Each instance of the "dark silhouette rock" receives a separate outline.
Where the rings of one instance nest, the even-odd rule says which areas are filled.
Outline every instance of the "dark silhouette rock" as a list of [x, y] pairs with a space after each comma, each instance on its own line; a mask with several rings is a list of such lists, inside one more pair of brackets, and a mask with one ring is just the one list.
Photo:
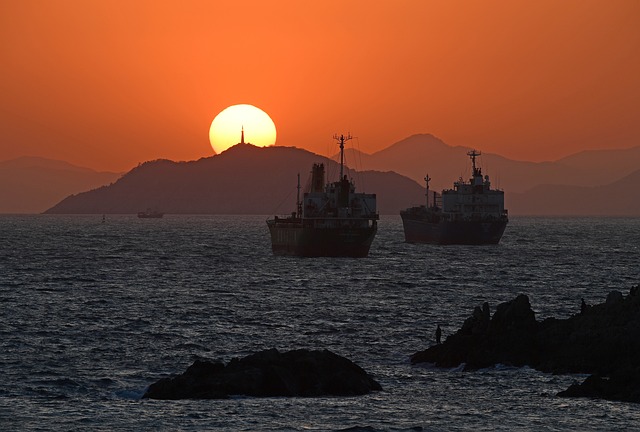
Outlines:
[[611, 305], [613, 305], [622, 301], [623, 301], [623, 296], [621, 292], [616, 290], [614, 290], [609, 293], [606, 300], [606, 304]]
[[630, 368], [640, 363], [640, 296], [630, 294], [625, 297], [618, 291], [613, 291], [608, 295], [605, 303], [589, 306], [584, 313], [578, 314], [564, 320], [547, 319], [540, 323], [538, 335], [541, 355], [540, 363], [532, 365], [542, 371], [557, 373], [587, 373], [608, 376], [613, 372]]
[[292, 396], [312, 397], [317, 396], [346, 396], [363, 395], [375, 390], [381, 390], [381, 386], [361, 368], [349, 360], [327, 350], [315, 351], [301, 349], [282, 353], [275, 349], [270, 349], [240, 359], [234, 358], [225, 367], [224, 363], [202, 360], [197, 360], [182, 374], [172, 378], [163, 378], [149, 387], [142, 398], [161, 399], [220, 399], [235, 395], [242, 395], [259, 397]]
[[605, 377], [598, 375], [592, 375], [585, 379], [584, 383], [576, 383], [571, 385], [567, 390], [559, 392], [557, 396], [564, 397], [581, 397], [596, 398], [619, 401], [640, 403], [640, 370], [639, 368], [613, 372], [610, 377]]
[[474, 311], [471, 317], [468, 318], [463, 324], [461, 331], [464, 334], [481, 334], [485, 333], [488, 328], [490, 320], [490, 312], [489, 305], [486, 301], [482, 307], [475, 307]]
[[518, 365], [523, 365], [528, 363], [531, 357], [535, 357], [535, 351], [534, 347], [537, 330], [537, 324], [527, 296], [521, 294], [513, 300], [499, 305], [494, 314], [493, 318], [489, 318], [490, 312], [488, 303], [484, 304], [482, 308], [476, 307], [471, 317], [467, 319], [459, 331], [446, 339], [445, 343], [414, 354], [411, 358], [412, 363], [430, 362], [442, 367], [454, 367], [465, 362], [465, 369], [470, 370], [492, 366], [497, 363], [506, 363]]
[[604, 303], [580, 308], [580, 312], [566, 319], [548, 318], [541, 322], [536, 321], [527, 297], [521, 294], [513, 300], [499, 305], [492, 318], [488, 319], [488, 304], [476, 308], [457, 333], [447, 338], [443, 344], [430, 347], [411, 356], [411, 363], [431, 362], [440, 367], [455, 367], [464, 363], [466, 371], [487, 367], [500, 363], [518, 366], [528, 365], [541, 371], [555, 373], [586, 373], [595, 375], [581, 386], [573, 386], [567, 394], [604, 395], [608, 398], [619, 396], [618, 400], [632, 400], [637, 397], [635, 389], [640, 389], [640, 381], [637, 367], [640, 363], [640, 298], [637, 287], [633, 287], [625, 298], [619, 291], [611, 291]]

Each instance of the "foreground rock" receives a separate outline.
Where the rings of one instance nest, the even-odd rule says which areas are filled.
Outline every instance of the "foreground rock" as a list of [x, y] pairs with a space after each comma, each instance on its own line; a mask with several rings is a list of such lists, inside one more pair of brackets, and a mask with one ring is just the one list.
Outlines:
[[586, 397], [628, 402], [640, 403], [640, 369], [636, 368], [631, 370], [627, 369], [613, 372], [609, 377], [604, 377], [597, 375], [591, 375], [581, 384], [573, 384], [566, 390], [558, 393], [558, 396], [565, 397]]
[[261, 397], [286, 396], [312, 397], [317, 396], [344, 396], [363, 395], [375, 390], [381, 390], [381, 386], [361, 368], [349, 360], [326, 350], [321, 351], [297, 350], [281, 353], [274, 348], [239, 359], [233, 359], [226, 366], [220, 362], [196, 360], [183, 374], [172, 378], [163, 378], [149, 387], [142, 398], [161, 399], [222, 399], [234, 395], [241, 395]]
[[455, 367], [464, 363], [466, 371], [487, 367], [500, 363], [520, 366], [534, 362], [538, 363], [538, 355], [536, 341], [538, 326], [527, 296], [519, 295], [516, 299], [499, 305], [491, 319], [488, 302], [481, 307], [476, 307], [472, 316], [465, 321], [462, 327], [456, 334], [449, 336], [443, 344], [433, 346], [423, 351], [415, 353], [411, 358], [412, 363], [428, 362], [433, 363], [440, 367]]
[[[621, 383], [639, 383], [637, 367], [640, 363], [640, 300], [639, 287], [634, 287], [626, 298], [619, 291], [611, 291], [605, 303], [586, 307], [579, 313], [567, 319], [550, 318], [540, 322], [536, 321], [527, 296], [521, 294], [511, 301], [499, 305], [491, 318], [487, 302], [481, 307], [477, 307], [458, 332], [447, 338], [445, 342], [414, 354], [411, 358], [412, 363], [429, 362], [441, 367], [454, 367], [465, 363], [465, 371], [488, 367], [499, 363], [520, 366], [527, 365], [545, 372], [560, 373], [585, 373], [598, 375], [590, 379], [592, 387], [611, 388]], [[599, 397], [614, 397], [616, 391], [603, 391]]]

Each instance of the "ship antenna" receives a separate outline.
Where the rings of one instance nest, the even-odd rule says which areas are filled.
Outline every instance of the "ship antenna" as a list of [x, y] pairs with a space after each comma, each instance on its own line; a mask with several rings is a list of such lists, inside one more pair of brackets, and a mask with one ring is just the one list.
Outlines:
[[300, 188], [301, 190], [300, 181], [300, 173], [298, 173], [297, 176], [297, 210], [298, 218], [302, 217], [302, 205], [300, 201]]
[[428, 172], [427, 174], [424, 178], [424, 179], [426, 183], [426, 195], [425, 193], [426, 199], [426, 204], [427, 210], [429, 207], [429, 183], [431, 179], [428, 175]]
[[339, 136], [336, 134], [332, 137], [340, 142], [340, 180], [342, 180], [344, 175], [343, 173], [344, 169], [344, 142], [352, 139], [352, 136], [349, 134], [346, 136], [342, 134]]
[[472, 161], [473, 174], [475, 177], [476, 173], [476, 160], [475, 162], [476, 157], [481, 155], [481, 152], [475, 150], [475, 149], [467, 153], [468, 157], [469, 155]]

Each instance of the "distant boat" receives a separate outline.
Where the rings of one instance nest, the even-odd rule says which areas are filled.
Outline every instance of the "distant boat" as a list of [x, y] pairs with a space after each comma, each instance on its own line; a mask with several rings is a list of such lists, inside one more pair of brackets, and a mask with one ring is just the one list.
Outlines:
[[290, 216], [280, 217], [276, 216], [266, 221], [270, 232], [273, 254], [312, 257], [326, 256], [333, 257], [366, 257], [377, 231], [377, 222], [379, 218], [376, 207], [376, 194], [355, 193], [355, 184], [344, 175], [344, 143], [352, 136], [337, 135], [333, 138], [339, 141], [340, 149], [340, 177], [338, 181], [325, 184], [325, 168], [323, 163], [314, 164], [312, 169], [310, 190], [304, 193], [303, 200], [300, 202], [300, 178], [298, 174], [298, 188], [297, 209]]
[[164, 214], [164, 213], [155, 210], [147, 209], [148, 210], [142, 212], [138, 212], [138, 218], [162, 218]]
[[508, 223], [508, 212], [504, 207], [504, 191], [491, 189], [489, 176], [482, 176], [481, 169], [476, 166], [476, 159], [481, 153], [474, 150], [467, 153], [472, 162], [473, 175], [467, 183], [462, 178], [454, 184], [454, 189], [443, 190], [440, 198], [433, 192], [433, 202], [429, 204], [429, 176], [425, 176], [427, 201], [425, 205], [409, 208], [400, 212], [402, 218], [406, 243], [415, 243], [481, 245], [486, 244], [498, 244]]

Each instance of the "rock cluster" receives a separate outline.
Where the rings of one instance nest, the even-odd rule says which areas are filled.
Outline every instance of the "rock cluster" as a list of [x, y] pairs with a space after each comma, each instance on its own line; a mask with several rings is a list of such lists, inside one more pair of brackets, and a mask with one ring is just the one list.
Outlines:
[[493, 317], [490, 317], [489, 305], [485, 302], [482, 308], [476, 307], [471, 317], [466, 320], [461, 328], [456, 334], [449, 336], [443, 344], [436, 345], [415, 354], [411, 358], [412, 363], [428, 362], [433, 363], [440, 367], [455, 367], [464, 363], [466, 371], [488, 367], [498, 363], [511, 364], [519, 366], [529, 364], [536, 356], [536, 347], [537, 323], [527, 296], [522, 294], [509, 302], [498, 305]]
[[441, 367], [454, 367], [464, 363], [466, 371], [488, 367], [499, 363], [520, 366], [527, 365], [545, 372], [560, 373], [584, 373], [593, 374], [582, 387], [575, 386], [560, 395], [581, 395], [640, 401], [640, 395], [633, 383], [640, 383], [640, 287], [633, 287], [629, 295], [624, 296], [618, 291], [612, 291], [604, 303], [585, 307], [580, 312], [566, 319], [549, 318], [538, 322], [526, 296], [522, 294], [510, 301], [499, 305], [491, 318], [487, 302], [481, 307], [476, 307], [471, 317], [467, 319], [460, 330], [447, 338], [445, 342], [414, 354], [411, 358], [412, 363], [429, 362]]
[[332, 395], [339, 396], [363, 395], [375, 390], [381, 390], [381, 386], [356, 364], [327, 350], [315, 351], [301, 349], [282, 353], [275, 349], [271, 349], [253, 354], [241, 359], [235, 358], [226, 365], [220, 362], [197, 360], [182, 374], [172, 378], [163, 378], [150, 386], [142, 398], [156, 399], [220, 399], [227, 398], [231, 395], [241, 395], [261, 397], [286, 396], [297, 396], [308, 397]]
[[588, 397], [619, 401], [640, 403], [640, 369], [635, 368], [612, 372], [607, 378], [596, 374], [588, 376], [583, 383], [577, 383], [573, 384], [566, 390], [558, 393], [558, 396], [565, 397]]

